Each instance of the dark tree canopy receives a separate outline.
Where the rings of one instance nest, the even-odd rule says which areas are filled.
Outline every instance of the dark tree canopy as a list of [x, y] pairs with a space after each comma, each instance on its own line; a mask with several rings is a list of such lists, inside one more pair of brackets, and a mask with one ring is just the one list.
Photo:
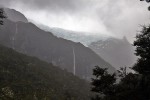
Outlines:
[[0, 8], [0, 25], [3, 25], [3, 19], [7, 17], [5, 16], [3, 8]]
[[93, 71], [93, 75], [96, 77], [93, 79], [92, 80], [92, 91], [97, 93], [100, 95], [96, 95], [95, 98], [90, 99], [93, 100], [143, 100], [141, 99], [146, 100], [148, 99], [142, 99], [144, 98], [143, 94], [142, 96], [138, 94], [141, 94], [141, 90], [137, 87], [141, 87], [139, 85], [139, 78], [138, 74], [128, 73], [126, 73], [125, 69], [127, 68], [123, 68], [123, 70], [120, 70], [121, 79], [119, 83], [116, 82], [116, 78], [117, 78], [115, 74], [110, 74], [106, 71], [108, 70], [106, 69], [101, 68], [97, 66], [96, 67]]
[[135, 40], [134, 45], [136, 48], [136, 55], [140, 57], [139, 58], [137, 62], [133, 68], [134, 70], [141, 74], [146, 74], [150, 75], [150, 24], [147, 28], [147, 26], [143, 26], [143, 28], [141, 32], [141, 33], [136, 36], [136, 42]]
[[150, 1], [150, 0], [139, 0], [142, 1], [146, 1], [148, 4]]
[[[145, 2], [150, 3], [150, 0], [139, 0], [142, 1], [147, 1]], [[150, 5], [148, 8], [149, 12], [150, 10]]]
[[[93, 78], [92, 81], [92, 86], [93, 84], [92, 91], [95, 92], [96, 92], [103, 95], [109, 96], [114, 95], [114, 86], [116, 85], [114, 85], [116, 81], [116, 79], [115, 74], [112, 74], [112, 75], [108, 73], [107, 69], [105, 68], [101, 68], [97, 66], [96, 66], [94, 70], [93, 68], [93, 75], [97, 77], [95, 78]], [[97, 96], [96, 98], [98, 98]]]
[[121, 79], [120, 78], [120, 82], [116, 83], [116, 78], [115, 74], [112, 74], [112, 75], [107, 72], [107, 69], [105, 69], [97, 67], [93, 70], [93, 75], [97, 78], [93, 79], [92, 78], [92, 82], [93, 88], [92, 86], [92, 91], [99, 93], [103, 97], [97, 97], [94, 99], [91, 100], [150, 100], [150, 25], [148, 26], [143, 26], [142, 30], [139, 35], [138, 33], [137, 35], [133, 45], [136, 47], [135, 54], [139, 57], [136, 64], [133, 66], [133, 70], [137, 71], [135, 72], [137, 73], [128, 73], [126, 72], [126, 68], [121, 68], [119, 72], [118, 70], [118, 75]]

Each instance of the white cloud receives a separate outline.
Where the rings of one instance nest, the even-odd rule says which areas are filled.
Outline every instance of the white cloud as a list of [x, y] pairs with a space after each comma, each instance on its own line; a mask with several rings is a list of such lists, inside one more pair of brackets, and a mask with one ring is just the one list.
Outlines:
[[25, 14], [28, 18], [40, 23], [53, 27], [58, 27], [67, 29], [71, 30], [80, 31], [90, 32], [95, 34], [102, 34], [115, 35], [119, 37], [123, 37], [124, 35], [126, 36], [132, 41], [135, 36], [136, 32], [139, 27], [139, 25], [143, 25], [149, 21], [149, 15], [150, 15], [147, 9], [148, 4], [143, 2], [140, 2], [140, 0], [88, 0], [28, 0], [28, 2], [25, 0], [0, 0], [0, 1], [3, 5], [7, 5], [20, 11]]

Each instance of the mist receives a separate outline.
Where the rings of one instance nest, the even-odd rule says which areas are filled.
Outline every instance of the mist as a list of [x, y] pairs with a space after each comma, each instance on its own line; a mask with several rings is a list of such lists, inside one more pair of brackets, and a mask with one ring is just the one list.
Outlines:
[[7, 7], [13, 8], [21, 12], [29, 19], [37, 23], [38, 23], [51, 27], [57, 27], [70, 30], [84, 32], [89, 35], [99, 35], [104, 34], [121, 38], [125, 35], [131, 43], [132, 42], [137, 32], [137, 31], [141, 29], [140, 25], [144, 25], [148, 23], [149, 21], [149, 13], [147, 9], [148, 4], [141, 2], [137, 0], [115, 0], [115, 2], [111, 0], [32, 0], [28, 1], [24, 0], [0, 0], [0, 5]]

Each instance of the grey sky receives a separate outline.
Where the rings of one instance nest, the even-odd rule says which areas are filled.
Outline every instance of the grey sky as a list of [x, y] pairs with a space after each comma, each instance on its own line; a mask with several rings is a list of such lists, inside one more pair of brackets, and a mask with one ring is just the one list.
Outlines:
[[58, 27], [67, 29], [72, 30], [79, 31], [92, 32], [90, 33], [94, 35], [97, 34], [105, 34], [112, 35], [120, 37], [127, 36], [130, 41], [132, 41], [135, 36], [136, 32], [140, 27], [138, 26], [145, 24], [149, 22], [150, 14], [147, 9], [148, 4], [144, 3], [145, 2], [140, 2], [140, 0], [0, 0], [0, 4], [17, 10], [20, 11], [24, 14], [30, 19], [42, 24], [47, 25], [51, 27]]

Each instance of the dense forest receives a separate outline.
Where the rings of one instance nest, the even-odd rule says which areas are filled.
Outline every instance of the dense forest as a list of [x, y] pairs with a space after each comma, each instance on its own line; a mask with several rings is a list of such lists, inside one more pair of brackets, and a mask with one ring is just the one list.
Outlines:
[[70, 73], [57, 67], [42, 61], [36, 58], [27, 56], [16, 52], [11, 49], [5, 47], [1, 45], [0, 46], [0, 99], [3, 100], [54, 100], [89, 100], [90, 92], [89, 84], [86, 81], [82, 80]]

